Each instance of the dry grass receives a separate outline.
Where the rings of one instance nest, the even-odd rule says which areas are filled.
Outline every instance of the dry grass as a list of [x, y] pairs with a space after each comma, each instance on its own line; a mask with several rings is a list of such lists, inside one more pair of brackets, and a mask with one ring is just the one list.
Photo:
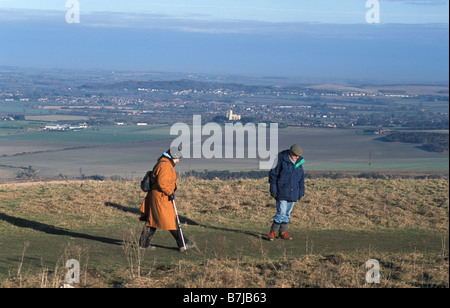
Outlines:
[[9, 278], [0, 281], [0, 288], [62, 288], [68, 285], [66, 282], [66, 276], [69, 269], [65, 267], [65, 260], [75, 259], [81, 264], [85, 264], [80, 270], [80, 280], [85, 288], [92, 287], [98, 288], [101, 287], [108, 287], [107, 283], [102, 279], [101, 275], [97, 270], [89, 268], [89, 252], [87, 248], [82, 246], [70, 244], [65, 245], [56, 263], [51, 268], [41, 263], [40, 269], [38, 274], [33, 274], [26, 272], [22, 272], [23, 268], [23, 258], [30, 243], [25, 242], [22, 257], [18, 265], [17, 274], [14, 272], [10, 272]]
[[[328, 229], [361, 230], [385, 228], [399, 228], [403, 229], [414, 228], [448, 232], [448, 210], [449, 206], [448, 187], [448, 180], [370, 179], [315, 179], [306, 181], [306, 195], [297, 205], [293, 213], [292, 223], [301, 228], [310, 229]], [[218, 217], [225, 222], [230, 213], [251, 222], [267, 224], [267, 219], [274, 215], [274, 202], [268, 194], [269, 186], [266, 180], [241, 180], [225, 181], [217, 180], [211, 181], [188, 178], [182, 181], [178, 194], [183, 203], [183, 210], [191, 215], [199, 214], [210, 214], [215, 217], [219, 213], [226, 214]]]
[[113, 224], [119, 222], [123, 219], [123, 213], [118, 212], [112, 207], [106, 207], [104, 202], [111, 202], [134, 208], [144, 197], [144, 193], [139, 190], [136, 182], [118, 182], [108, 181], [104, 182], [88, 181], [69, 183], [34, 183], [28, 186], [18, 185], [11, 185], [0, 187], [1, 194], [0, 199], [0, 209], [6, 213], [12, 213], [16, 216], [25, 218], [30, 217], [38, 217], [45, 215], [44, 219], [49, 222], [54, 222], [56, 227], [65, 228], [76, 228], [84, 226], [92, 227], [107, 224]]
[[[83, 259], [80, 287], [112, 287], [110, 275], [123, 287], [166, 287], [211, 288], [234, 287], [238, 288], [297, 287], [449, 287], [448, 236], [449, 181], [445, 179], [320, 179], [307, 179], [306, 196], [297, 204], [293, 214], [292, 227], [304, 230], [383, 230], [413, 229], [442, 234], [442, 250], [432, 255], [420, 252], [410, 253], [399, 253], [356, 251], [350, 254], [337, 253], [333, 255], [314, 254], [307, 243], [305, 253], [298, 256], [286, 255], [281, 258], [271, 259], [266, 248], [256, 238], [252, 248], [259, 257], [251, 257], [236, 249], [234, 255], [220, 251], [227, 249], [227, 243], [216, 243], [214, 257], [200, 249], [197, 260], [182, 260], [169, 264], [154, 263], [143, 265], [144, 254], [136, 249], [136, 238], [138, 234], [130, 232], [124, 239], [122, 257], [127, 258], [128, 268], [118, 268], [112, 275], [99, 272], [89, 258], [90, 251], [84, 246], [66, 246], [54, 268], [42, 265], [40, 274], [30, 274], [22, 267], [23, 257], [18, 259], [18, 267], [10, 270], [10, 277], [0, 282], [0, 287], [61, 287], [66, 270], [62, 261], [70, 258]], [[84, 181], [86, 182], [22, 185], [0, 185], [0, 214], [28, 219], [71, 230], [121, 225], [130, 230], [130, 221], [136, 222], [136, 213], [105, 206], [105, 202], [120, 205], [124, 208], [137, 209], [144, 196], [137, 182], [104, 182]], [[269, 197], [267, 180], [200, 180], [193, 178], [181, 178], [178, 184], [177, 197], [180, 214], [200, 223], [213, 221], [215, 225], [237, 229], [244, 223], [254, 229], [268, 226], [274, 213], [274, 201]], [[380, 285], [368, 285], [365, 281], [365, 261], [373, 257], [380, 261], [382, 280]], [[0, 236], [16, 236], [22, 229], [0, 219]], [[28, 252], [26, 244], [23, 248], [23, 256]]]
[[377, 287], [386, 288], [449, 288], [449, 267], [448, 258], [435, 258], [419, 254], [385, 254], [376, 256], [380, 263], [380, 284], [368, 284], [365, 279], [367, 270], [365, 266], [366, 254], [362, 253], [351, 255], [340, 254], [327, 256], [313, 255], [307, 255], [296, 258], [261, 263], [245, 258], [225, 259], [221, 258], [208, 260], [201, 264], [181, 260], [177, 266], [161, 267], [156, 267], [147, 276], [143, 276], [129, 281], [122, 286], [129, 288], [151, 287], [156, 288], [298, 288], [369, 288]]
[[[448, 215], [449, 201], [448, 180], [440, 179], [334, 179], [321, 179], [306, 180], [306, 195], [295, 207], [292, 223], [301, 228], [324, 229], [343, 229], [347, 230], [360, 229], [399, 228], [406, 229], [410, 228], [440, 231], [448, 231]], [[91, 226], [113, 223], [121, 219], [123, 212], [119, 212], [113, 207], [105, 207], [105, 201], [136, 209], [144, 197], [144, 193], [139, 190], [137, 182], [128, 181], [122, 182], [107, 181], [103, 182], [87, 181], [79, 183], [52, 184], [38, 183], [27, 187], [11, 185], [0, 187], [0, 209], [6, 213], [10, 210], [22, 217], [45, 214], [48, 219], [62, 217], [78, 217], [84, 219], [59, 219], [57, 227], [77, 227], [79, 223]], [[232, 223], [232, 219], [239, 218], [256, 223], [266, 223], [274, 213], [274, 201], [268, 194], [269, 185], [266, 180], [200, 180], [192, 178], [182, 178], [178, 184], [177, 198], [180, 212], [189, 214], [193, 218], [204, 217], [209, 215], [220, 222]]]

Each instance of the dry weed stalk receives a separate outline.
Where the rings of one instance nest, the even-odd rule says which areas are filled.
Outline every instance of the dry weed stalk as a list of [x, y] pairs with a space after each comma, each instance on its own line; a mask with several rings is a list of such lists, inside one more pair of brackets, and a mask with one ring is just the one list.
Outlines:
[[24, 247], [22, 253], [18, 268], [17, 272], [17, 276], [19, 280], [19, 284], [21, 288], [22, 285], [23, 278], [22, 275], [22, 269], [25, 255], [26, 251], [28, 248], [30, 244], [28, 241], [24, 243]]
[[145, 254], [145, 250], [139, 246], [139, 236], [134, 228], [130, 228], [125, 234], [125, 238], [123, 240], [123, 248], [132, 279], [141, 277], [141, 269], [142, 263], [144, 259]]

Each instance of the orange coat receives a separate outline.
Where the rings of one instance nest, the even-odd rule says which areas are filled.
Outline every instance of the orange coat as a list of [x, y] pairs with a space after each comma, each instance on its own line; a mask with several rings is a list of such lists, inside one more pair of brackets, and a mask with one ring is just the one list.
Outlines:
[[151, 180], [152, 185], [152, 189], [148, 192], [146, 197], [142, 203], [140, 210], [147, 217], [146, 226], [167, 230], [177, 230], [176, 215], [172, 201], [169, 201], [168, 196], [174, 193], [176, 185], [177, 177], [174, 167], [174, 163], [169, 158], [163, 157], [158, 160], [158, 164], [154, 168]]

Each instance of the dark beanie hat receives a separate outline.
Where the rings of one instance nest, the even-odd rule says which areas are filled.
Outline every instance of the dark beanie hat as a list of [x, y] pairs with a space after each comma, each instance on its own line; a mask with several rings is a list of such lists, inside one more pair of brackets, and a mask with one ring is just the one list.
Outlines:
[[295, 155], [297, 156], [301, 156], [303, 153], [303, 151], [299, 145], [295, 144], [291, 146], [290, 151], [291, 152]]

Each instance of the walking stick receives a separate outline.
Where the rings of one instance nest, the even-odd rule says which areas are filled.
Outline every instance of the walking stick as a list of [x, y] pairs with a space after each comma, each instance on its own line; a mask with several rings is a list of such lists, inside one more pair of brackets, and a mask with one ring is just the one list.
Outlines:
[[184, 237], [182, 232], [181, 225], [178, 214], [176, 205], [175, 200], [172, 200], [176, 216], [177, 220], [178, 228], [179, 229], [180, 235], [182, 239], [184, 250], [185, 251], [187, 250]]

